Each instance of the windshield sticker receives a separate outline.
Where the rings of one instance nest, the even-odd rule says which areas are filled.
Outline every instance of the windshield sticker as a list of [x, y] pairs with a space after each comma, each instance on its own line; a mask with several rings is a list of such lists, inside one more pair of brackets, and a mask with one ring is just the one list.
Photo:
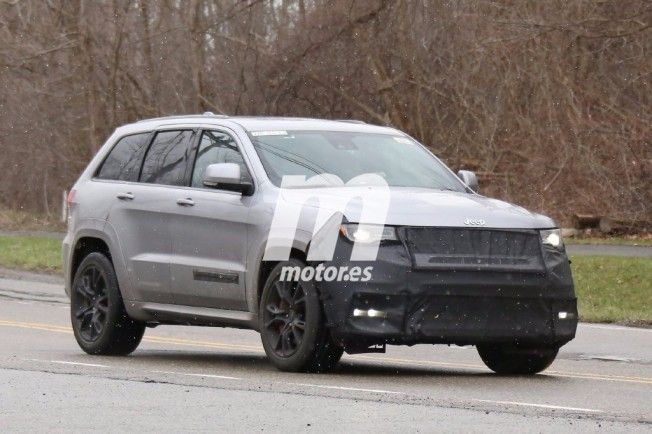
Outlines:
[[405, 137], [393, 137], [393, 139], [397, 142], [404, 144], [410, 144], [411, 142], [411, 140], [409, 138]]
[[257, 131], [251, 132], [251, 135], [255, 137], [266, 136], [283, 136], [288, 134], [287, 131], [283, 131], [279, 130], [280, 131]]

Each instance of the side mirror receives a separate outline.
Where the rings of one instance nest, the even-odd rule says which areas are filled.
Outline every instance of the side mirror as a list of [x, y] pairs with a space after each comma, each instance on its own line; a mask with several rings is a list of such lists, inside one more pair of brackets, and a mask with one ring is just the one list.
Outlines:
[[234, 163], [219, 163], [217, 164], [212, 164], [207, 166], [204, 173], [203, 182], [204, 186], [211, 188], [240, 192], [244, 195], [250, 195], [253, 191], [253, 184], [241, 181], [241, 170], [239, 165]]
[[472, 171], [464, 170], [460, 170], [457, 174], [464, 184], [472, 190], [477, 192], [478, 188], [478, 183], [476, 174]]

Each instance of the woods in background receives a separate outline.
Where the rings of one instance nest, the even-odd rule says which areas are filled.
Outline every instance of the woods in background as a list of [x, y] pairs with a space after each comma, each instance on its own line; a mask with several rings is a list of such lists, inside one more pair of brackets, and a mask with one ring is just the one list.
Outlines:
[[483, 194], [494, 195], [568, 221], [572, 212], [596, 213], [622, 219], [650, 221], [652, 146], [652, 4], [649, 0], [490, 1], [378, 0], [137, 0], [0, 0], [0, 205], [49, 213], [59, 212], [61, 191], [69, 187], [115, 126], [147, 117], [210, 111], [227, 114], [352, 118], [399, 127], [426, 145], [454, 169], [467, 168], [479, 172]]

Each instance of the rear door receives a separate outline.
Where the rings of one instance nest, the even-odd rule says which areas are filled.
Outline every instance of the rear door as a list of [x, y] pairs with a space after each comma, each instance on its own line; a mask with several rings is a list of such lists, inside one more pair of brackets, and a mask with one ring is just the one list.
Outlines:
[[222, 163], [236, 163], [240, 165], [243, 180], [252, 182], [250, 172], [233, 135], [225, 131], [204, 130], [195, 151], [195, 159], [189, 188], [176, 190], [178, 206], [174, 217], [171, 221], [172, 244], [171, 273], [171, 288], [176, 304], [236, 310], [247, 310], [245, 291], [246, 250], [249, 221], [249, 207], [253, 200], [252, 196], [244, 196], [239, 193], [204, 187], [202, 182], [205, 169], [209, 164]]
[[191, 147], [196, 134], [194, 130], [173, 130], [155, 132], [139, 167], [139, 182], [130, 182], [120, 186], [112, 199], [114, 203], [111, 209], [108, 221], [118, 239], [127, 269], [130, 281], [131, 295], [134, 300], [164, 303], [172, 303], [173, 299], [170, 289], [170, 260], [172, 245], [170, 234], [170, 217], [176, 210], [173, 191], [176, 186], [186, 185], [189, 176]]

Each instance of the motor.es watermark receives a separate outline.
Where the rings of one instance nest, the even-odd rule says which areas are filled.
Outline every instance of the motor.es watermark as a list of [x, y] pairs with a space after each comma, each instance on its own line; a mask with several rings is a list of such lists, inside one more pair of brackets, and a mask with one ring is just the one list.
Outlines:
[[361, 266], [327, 266], [323, 264], [319, 264], [316, 266], [306, 266], [302, 267], [296, 266], [284, 266], [281, 271], [280, 280], [295, 282], [301, 281], [332, 282], [332, 281], [345, 282], [349, 281], [354, 282], [366, 282], [370, 280], [372, 276], [373, 266], [359, 267]]
[[[268, 237], [263, 260], [268, 261], [286, 261], [290, 259], [300, 221], [306, 210], [311, 210], [314, 223], [308, 245], [307, 260], [312, 263], [333, 261], [336, 245], [342, 230], [343, 217], [347, 208], [353, 203], [360, 204], [355, 215], [356, 229], [349, 239], [353, 242], [350, 261], [376, 261], [384, 226], [386, 222], [391, 194], [386, 180], [377, 174], [364, 174], [351, 179], [345, 184], [337, 175], [321, 174], [310, 178], [295, 175], [283, 177], [280, 196], [275, 209]], [[284, 266], [279, 280], [286, 281], [367, 282], [372, 276], [373, 266], [329, 266], [322, 263], [315, 266]], [[318, 195], [311, 189], [316, 188], [348, 187], [343, 189], [338, 189], [336, 195], [330, 195], [326, 203], [322, 203], [324, 195]]]

